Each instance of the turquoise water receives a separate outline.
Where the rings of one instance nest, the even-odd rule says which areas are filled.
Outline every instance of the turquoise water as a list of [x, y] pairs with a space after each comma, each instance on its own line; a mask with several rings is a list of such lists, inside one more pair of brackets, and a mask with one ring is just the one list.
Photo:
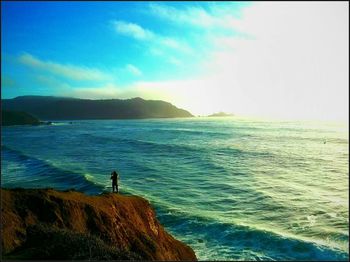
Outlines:
[[51, 126], [6, 127], [2, 129], [2, 187], [51, 187], [59, 189], [75, 188], [90, 194], [111, 190], [109, 177], [112, 170], [116, 169], [121, 176], [121, 193], [141, 195], [148, 199], [156, 209], [159, 220], [174, 236], [190, 245], [200, 260], [347, 260], [349, 256], [349, 183], [348, 126], [334, 123], [273, 121], [237, 118], [192, 118], [186, 119], [122, 120], [58, 122]]

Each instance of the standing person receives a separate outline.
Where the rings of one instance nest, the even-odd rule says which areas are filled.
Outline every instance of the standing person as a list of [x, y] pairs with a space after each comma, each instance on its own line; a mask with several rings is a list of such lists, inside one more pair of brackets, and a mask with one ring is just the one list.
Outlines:
[[118, 187], [118, 176], [119, 176], [115, 170], [111, 173], [111, 178], [110, 178], [112, 181], [112, 189], [114, 193], [115, 191], [115, 187], [116, 189], [116, 193], [118, 193], [119, 192]]

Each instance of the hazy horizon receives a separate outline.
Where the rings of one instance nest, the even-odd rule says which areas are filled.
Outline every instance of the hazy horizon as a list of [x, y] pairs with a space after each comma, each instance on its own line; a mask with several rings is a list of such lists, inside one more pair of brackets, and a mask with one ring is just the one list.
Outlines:
[[348, 4], [341, 2], [286, 2], [282, 3], [262, 2], [105, 2], [48, 2], [44, 3], [2, 2], [2, 61], [1, 83], [2, 99], [26, 95], [60, 96], [95, 99], [127, 99], [135, 97], [156, 100], [164, 100], [197, 116], [203, 116], [218, 112], [232, 113], [236, 115], [280, 119], [341, 121], [348, 123], [348, 88], [349, 84], [348, 67]]

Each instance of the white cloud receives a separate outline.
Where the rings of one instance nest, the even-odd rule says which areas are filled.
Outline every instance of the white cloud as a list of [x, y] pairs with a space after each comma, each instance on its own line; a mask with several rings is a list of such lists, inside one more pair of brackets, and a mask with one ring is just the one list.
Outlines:
[[19, 56], [18, 59], [19, 62], [29, 67], [33, 68], [52, 73], [58, 76], [74, 80], [104, 80], [109, 78], [109, 75], [97, 69], [67, 64], [62, 64], [50, 61], [44, 61], [37, 58], [30, 54], [26, 53]]
[[127, 64], [126, 66], [126, 70], [130, 73], [135, 76], [140, 76], [142, 75], [142, 71], [138, 68], [135, 66], [131, 64]]
[[153, 47], [149, 49], [149, 54], [153, 56], [157, 56], [161, 57], [171, 64], [177, 66], [182, 66], [184, 65], [182, 61], [178, 58], [177, 58], [173, 55], [166, 52], [160, 48], [155, 48]]
[[217, 25], [221, 20], [210, 14], [207, 11], [200, 7], [188, 7], [182, 10], [169, 6], [164, 5], [156, 3], [152, 3], [149, 5], [151, 13], [157, 16], [171, 21], [180, 24], [184, 23], [207, 28], [211, 26]]
[[132, 37], [139, 40], [149, 40], [154, 38], [154, 33], [149, 30], [145, 29], [138, 25], [133, 23], [122, 21], [112, 21], [114, 28], [116, 32], [124, 35]]
[[172, 48], [173, 49], [178, 50], [184, 53], [191, 54], [192, 52], [192, 50], [188, 44], [182, 41], [176, 40], [172, 38], [166, 37], [161, 37], [160, 39], [159, 37], [160, 44], [166, 47]]
[[55, 76], [49, 75], [48, 76], [39, 74], [38, 75], [34, 75], [32, 78], [36, 84], [40, 85], [39, 86], [51, 89], [55, 89], [62, 90], [66, 88], [70, 88], [69, 84], [65, 81], [63, 81], [54, 77]]
[[181, 9], [166, 5], [157, 3], [149, 3], [149, 12], [153, 15], [179, 25], [183, 25], [192, 26], [199, 28], [206, 29], [204, 30], [212, 29], [216, 30], [221, 29], [232, 29], [232, 24], [238, 21], [237, 14], [232, 11], [237, 10], [237, 6], [233, 7], [231, 3], [217, 3], [213, 2], [215, 3], [210, 3], [207, 9], [199, 6], [188, 6]]
[[112, 23], [116, 32], [123, 35], [134, 38], [134, 39], [146, 42], [149, 46], [149, 51], [150, 49], [152, 53], [156, 50], [157, 55], [163, 55], [167, 56], [167, 52], [176, 50], [184, 53], [188, 54], [192, 53], [192, 49], [190, 47], [186, 42], [170, 37], [161, 35], [154, 32], [150, 30], [144, 28], [137, 24], [119, 20], [118, 22], [114, 20]]

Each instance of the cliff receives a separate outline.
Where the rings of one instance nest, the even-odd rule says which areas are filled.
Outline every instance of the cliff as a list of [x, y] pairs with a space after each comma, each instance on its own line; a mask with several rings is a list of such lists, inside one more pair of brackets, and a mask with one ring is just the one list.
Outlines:
[[31, 115], [27, 113], [23, 112], [11, 111], [2, 110], [1, 115], [1, 122], [3, 126], [16, 125], [36, 125], [40, 124], [40, 121]]
[[89, 259], [100, 260], [105, 259], [112, 260], [197, 260], [194, 252], [190, 247], [175, 239], [163, 229], [155, 217], [155, 212], [146, 199], [134, 196], [125, 196], [110, 193], [97, 196], [89, 196], [76, 191], [67, 191], [63, 192], [50, 189], [1, 189], [2, 243], [3, 259]]
[[2, 108], [6, 110], [24, 111], [44, 120], [64, 120], [87, 119], [131, 119], [156, 118], [192, 117], [192, 114], [185, 110], [176, 107], [168, 102], [157, 100], [145, 100], [141, 98], [136, 98], [123, 100], [119, 99], [96, 100], [54, 97], [38, 96], [24, 96], [11, 99], [2, 99]]

